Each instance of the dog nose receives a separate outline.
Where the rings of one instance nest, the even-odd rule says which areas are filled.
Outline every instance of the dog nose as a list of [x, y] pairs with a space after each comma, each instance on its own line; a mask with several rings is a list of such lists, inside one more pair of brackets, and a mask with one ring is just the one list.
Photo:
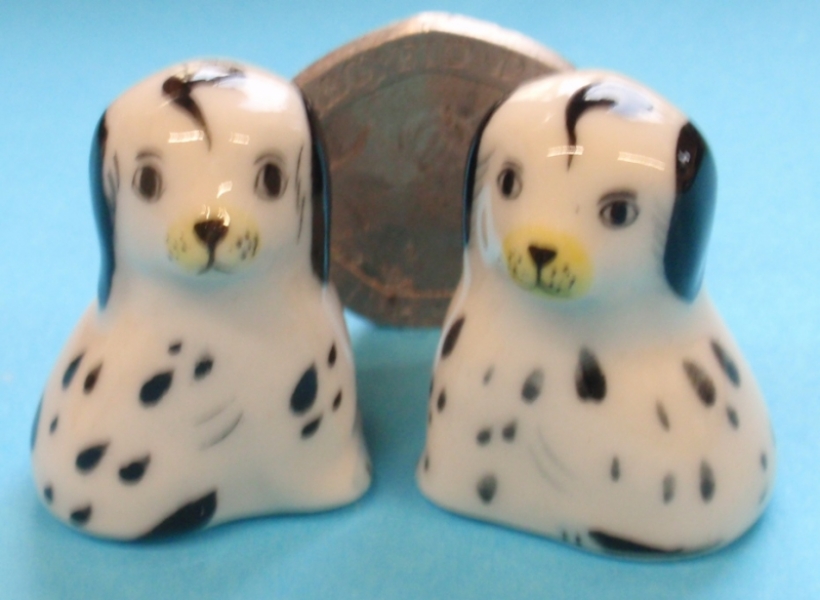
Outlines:
[[557, 253], [553, 250], [549, 248], [533, 245], [528, 245], [528, 251], [530, 256], [539, 270], [553, 261]]
[[220, 241], [224, 238], [228, 231], [228, 226], [222, 218], [208, 219], [197, 222], [193, 227], [195, 234], [209, 249], [213, 250]]

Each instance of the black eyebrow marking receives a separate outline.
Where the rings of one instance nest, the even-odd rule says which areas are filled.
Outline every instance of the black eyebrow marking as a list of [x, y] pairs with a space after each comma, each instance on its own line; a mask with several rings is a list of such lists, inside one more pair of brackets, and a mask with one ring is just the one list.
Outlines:
[[622, 190], [615, 190], [605, 193], [601, 197], [598, 201], [598, 205], [602, 204], [615, 198], [628, 198], [633, 200], [637, 200], [637, 193], [631, 190], [624, 189]]
[[112, 208], [112, 213], [115, 208], [115, 204], [114, 201], [117, 197], [120, 185], [120, 170], [118, 156], [115, 152], [112, 158], [113, 166], [113, 173], [110, 169], [105, 176], [112, 195], [110, 199], [107, 200]]
[[483, 166], [491, 159], [494, 154], [496, 149], [494, 148], [485, 153], [483, 157], [481, 156], [478, 158], [477, 165], [479, 168]]
[[159, 151], [151, 149], [147, 149], [141, 151], [137, 153], [136, 158], [137, 160], [141, 160], [147, 158], [155, 158], [161, 160], [163, 159]]
[[[284, 157], [279, 153], [275, 151], [266, 151], [261, 154], [258, 157], [254, 162], [254, 165], [258, 164], [262, 161], [268, 158], [272, 158], [282, 165], [283, 167], [285, 162]], [[300, 156], [301, 154], [301, 148], [300, 150]]]
[[297, 242], [300, 240], [303, 223], [304, 213], [304, 207], [306, 203], [306, 197], [301, 194], [301, 178], [300, 174], [301, 162], [304, 146], [301, 146], [298, 153], [295, 174], [295, 185], [297, 208], [299, 212], [299, 223], [297, 235]]

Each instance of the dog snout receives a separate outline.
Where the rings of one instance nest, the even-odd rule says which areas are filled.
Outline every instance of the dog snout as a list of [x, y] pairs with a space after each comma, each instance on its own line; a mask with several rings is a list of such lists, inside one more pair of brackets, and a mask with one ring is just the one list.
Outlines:
[[552, 262], [558, 253], [556, 251], [548, 247], [533, 245], [529, 245], [527, 249], [529, 254], [536, 266], [539, 270]]
[[229, 228], [225, 218], [219, 217], [217, 218], [211, 218], [199, 221], [194, 224], [193, 228], [197, 238], [212, 251], [227, 234]]

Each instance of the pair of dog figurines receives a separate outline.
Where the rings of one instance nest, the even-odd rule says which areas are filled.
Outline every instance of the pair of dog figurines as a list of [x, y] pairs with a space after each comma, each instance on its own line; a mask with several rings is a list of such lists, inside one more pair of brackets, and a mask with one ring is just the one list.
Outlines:
[[[444, 324], [430, 396], [427, 443], [416, 474], [424, 495], [453, 511], [535, 532], [595, 551], [645, 556], [698, 554], [729, 543], [754, 523], [770, 497], [775, 468], [775, 447], [764, 402], [747, 365], [700, 284], [715, 199], [715, 170], [710, 152], [697, 130], [666, 100], [624, 77], [601, 71], [556, 74], [523, 85], [485, 117], [466, 160], [463, 275]], [[103, 249], [99, 293], [60, 356], [35, 419], [32, 441], [34, 475], [41, 498], [56, 517], [96, 536], [137, 540], [178, 533], [253, 515], [326, 509], [354, 501], [369, 487], [371, 471], [357, 410], [353, 358], [339, 301], [328, 279], [329, 171], [316, 122], [295, 85], [259, 69], [219, 62], [198, 62], [170, 68], [145, 80], [113, 103], [99, 122], [90, 159], [93, 205]]]

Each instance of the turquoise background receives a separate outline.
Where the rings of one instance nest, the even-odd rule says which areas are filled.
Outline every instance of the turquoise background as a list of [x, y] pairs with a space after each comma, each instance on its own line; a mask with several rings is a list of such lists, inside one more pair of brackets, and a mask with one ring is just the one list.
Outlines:
[[[257, 598], [424, 599], [447, 598], [791, 598], [820, 598], [820, 393], [820, 244], [818, 240], [820, 164], [820, 5], [813, 2], [490, 2], [333, 2], [134, 2], [0, 3], [0, 358], [0, 598]], [[595, 557], [541, 538], [454, 516], [429, 504], [417, 490], [412, 474], [424, 440], [426, 394], [438, 330], [381, 330], [350, 314], [366, 433], [375, 465], [375, 486], [360, 502], [341, 510], [312, 516], [253, 519], [159, 544], [129, 545], [97, 541], [73, 532], [50, 517], [39, 504], [29, 474], [28, 435], [40, 390], [62, 345], [96, 290], [98, 254], [88, 195], [87, 154], [93, 127], [107, 104], [134, 82], [170, 63], [201, 55], [240, 58], [290, 77], [332, 49], [374, 28], [430, 8], [462, 13], [516, 29], [561, 53], [577, 66], [615, 69], [648, 84], [689, 114], [709, 140], [719, 165], [719, 200], [706, 277], [712, 296], [745, 352], [768, 399], [779, 444], [779, 475], [772, 503], [760, 523], [737, 543], [709, 557], [652, 565]]]

